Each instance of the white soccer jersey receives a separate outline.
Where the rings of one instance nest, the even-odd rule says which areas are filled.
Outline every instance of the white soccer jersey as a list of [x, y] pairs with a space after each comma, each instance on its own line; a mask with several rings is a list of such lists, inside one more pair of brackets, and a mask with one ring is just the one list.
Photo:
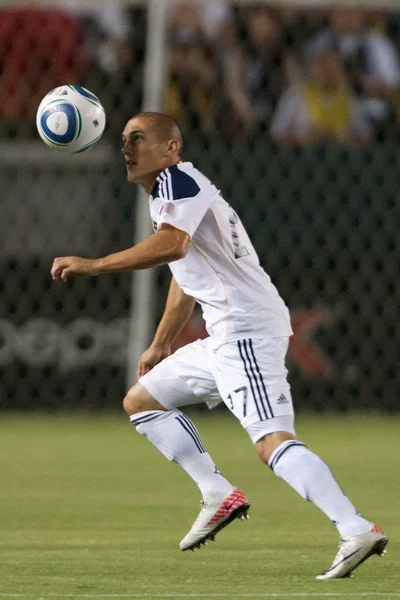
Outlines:
[[150, 212], [155, 230], [164, 222], [188, 233], [191, 239], [190, 249], [185, 257], [169, 264], [174, 278], [186, 294], [195, 298], [201, 306], [207, 330], [216, 348], [227, 342], [245, 338], [288, 336], [292, 334], [289, 311], [269, 277], [260, 265], [258, 257], [240, 219], [230, 205], [224, 200], [219, 191], [191, 162], [183, 162], [162, 171], [155, 181], [150, 197]]

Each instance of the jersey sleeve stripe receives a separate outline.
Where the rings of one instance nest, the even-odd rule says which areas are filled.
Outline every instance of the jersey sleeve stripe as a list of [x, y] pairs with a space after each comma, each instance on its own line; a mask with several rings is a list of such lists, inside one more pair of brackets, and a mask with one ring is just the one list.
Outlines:
[[161, 175], [160, 189], [159, 187], [159, 189], [160, 197], [165, 200], [168, 200], [167, 190], [166, 183], [166, 176], [163, 172]]
[[164, 178], [162, 184], [161, 189], [162, 193], [162, 197], [164, 200], [168, 200], [166, 185], [166, 178]]
[[171, 202], [174, 198], [173, 194], [172, 181], [171, 174], [169, 170], [169, 169], [166, 170], [167, 176], [167, 182], [168, 186], [169, 200], [171, 200]]

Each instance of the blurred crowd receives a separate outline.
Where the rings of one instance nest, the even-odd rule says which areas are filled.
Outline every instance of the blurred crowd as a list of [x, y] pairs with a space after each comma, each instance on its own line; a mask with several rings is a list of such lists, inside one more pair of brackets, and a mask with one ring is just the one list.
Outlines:
[[261, 134], [268, 135], [281, 144], [302, 144], [334, 141], [351, 145], [365, 144], [375, 137], [383, 137], [393, 123], [399, 125], [400, 66], [398, 40], [399, 15], [368, 13], [356, 8], [337, 8], [329, 10], [298, 9], [287, 6], [273, 9], [260, 4], [237, 8], [230, 3], [209, 1], [201, 9], [188, 4], [183, 10], [180, 6], [171, 12], [169, 74], [166, 101], [166, 110], [207, 137], [215, 132], [225, 136], [250, 137]]
[[[168, 15], [168, 49], [165, 91], [165, 110], [180, 121], [186, 131], [195, 131], [199, 137], [247, 140], [266, 135], [279, 144], [292, 145], [333, 142], [354, 146], [364, 145], [373, 140], [400, 139], [400, 13], [363, 11], [359, 8], [296, 8], [286, 3], [273, 8], [257, 3], [240, 5], [223, 0], [209, 0], [200, 4], [176, 4], [171, 0]], [[95, 3], [86, 8], [80, 0], [65, 0], [62, 9], [7, 9], [0, 13], [1, 68], [0, 73], [0, 118], [9, 121], [31, 117], [41, 98], [49, 89], [67, 81], [82, 83], [104, 98], [107, 109], [120, 110], [122, 120], [140, 108], [145, 44], [146, 14], [143, 9], [129, 9], [119, 0], [110, 0], [99, 8]], [[24, 22], [21, 15], [24, 10], [29, 15]]]

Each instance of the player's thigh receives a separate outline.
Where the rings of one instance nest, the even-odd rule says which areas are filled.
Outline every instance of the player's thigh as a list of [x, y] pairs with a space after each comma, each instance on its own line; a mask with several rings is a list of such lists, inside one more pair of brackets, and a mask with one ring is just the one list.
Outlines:
[[220, 401], [220, 397], [216, 384], [208, 349], [209, 341], [208, 337], [206, 340], [199, 340], [183, 347], [157, 365], [141, 378], [138, 383], [143, 386], [152, 397], [162, 406], [169, 410], [177, 407], [205, 402]]
[[229, 409], [238, 419], [249, 434], [254, 444], [266, 435], [280, 431], [286, 431], [294, 435], [294, 414], [290, 386], [287, 380], [287, 370], [285, 366], [285, 359], [288, 343], [288, 338], [276, 337], [259, 339], [243, 339], [223, 345], [216, 352], [216, 379], [219, 391], [223, 400]]

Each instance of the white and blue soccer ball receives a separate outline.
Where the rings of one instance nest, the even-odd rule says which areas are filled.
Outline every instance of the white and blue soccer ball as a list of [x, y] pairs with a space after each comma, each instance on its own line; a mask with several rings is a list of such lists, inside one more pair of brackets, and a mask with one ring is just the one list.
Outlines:
[[47, 145], [60, 152], [75, 153], [82, 152], [91, 148], [98, 142], [104, 131], [106, 120], [104, 109], [98, 97], [85, 88], [77, 85], [64, 85], [56, 88], [48, 93], [41, 102], [38, 108], [36, 120], [37, 128], [40, 136]]

